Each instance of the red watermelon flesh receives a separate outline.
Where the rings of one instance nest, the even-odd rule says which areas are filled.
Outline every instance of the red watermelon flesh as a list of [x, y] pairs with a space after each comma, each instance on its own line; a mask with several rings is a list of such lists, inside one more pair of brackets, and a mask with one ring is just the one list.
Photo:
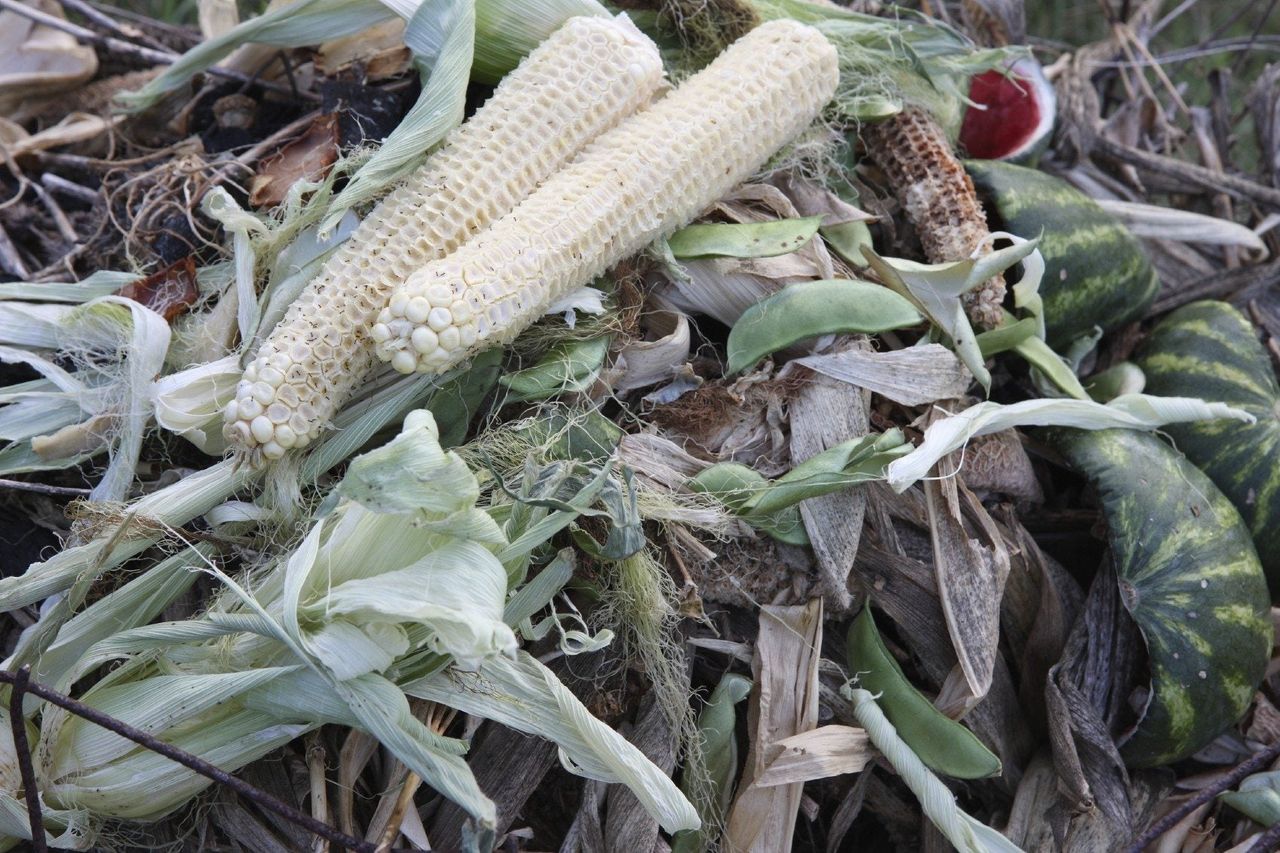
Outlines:
[[1053, 88], [1044, 77], [1039, 65], [1034, 60], [1022, 59], [1013, 64], [1009, 70], [990, 70], [974, 76], [971, 81], [969, 97], [978, 107], [970, 106], [965, 114], [960, 133], [960, 141], [971, 157], [986, 159], [1017, 159], [1035, 148], [1052, 132], [1055, 104]]

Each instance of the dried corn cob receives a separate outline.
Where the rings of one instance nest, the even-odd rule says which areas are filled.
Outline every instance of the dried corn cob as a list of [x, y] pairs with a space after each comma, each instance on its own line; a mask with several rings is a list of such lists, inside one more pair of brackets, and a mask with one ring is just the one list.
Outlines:
[[225, 435], [242, 456], [276, 458], [315, 439], [376, 361], [366, 332], [393, 288], [425, 263], [444, 256], [514, 206], [593, 139], [648, 102], [664, 82], [659, 51], [626, 18], [572, 18], [504, 79], [490, 100], [446, 140], [445, 145], [372, 211], [299, 297], [245, 370], [236, 398], [225, 410]]
[[559, 172], [511, 212], [446, 259], [429, 264], [397, 289], [372, 331], [378, 355], [402, 373], [442, 371], [486, 347], [510, 341], [558, 297], [589, 282], [611, 265], [686, 223], [756, 169], [811, 122], [834, 93], [838, 78], [836, 51], [816, 29], [782, 19], [757, 28], [666, 97], [597, 139], [569, 166]]
[[[915, 107], [909, 107], [886, 120], [864, 126], [861, 131], [868, 154], [885, 173], [907, 216], [917, 229], [925, 254], [931, 262], [940, 263], [965, 259], [990, 236], [987, 221], [971, 180], [955, 156], [942, 128], [927, 111]], [[1004, 281], [998, 275], [963, 296], [969, 318], [981, 328], [994, 328], [1002, 322], [1001, 306], [1005, 291]]]

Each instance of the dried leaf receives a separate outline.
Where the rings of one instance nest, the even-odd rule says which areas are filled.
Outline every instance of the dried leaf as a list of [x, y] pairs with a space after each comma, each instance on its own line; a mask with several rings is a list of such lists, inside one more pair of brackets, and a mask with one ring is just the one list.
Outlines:
[[773, 746], [781, 750], [754, 784], [761, 788], [798, 783], [861, 771], [876, 755], [864, 730], [842, 725], [826, 725], [777, 741]]
[[964, 482], [969, 489], [975, 492], [995, 492], [1020, 500], [1038, 503], [1043, 500], [1043, 494], [1030, 459], [1016, 431], [1007, 430], [976, 438], [964, 449], [962, 467]]
[[802, 782], [763, 787], [758, 782], [783, 749], [778, 742], [816, 727], [818, 708], [817, 670], [822, 640], [822, 599], [813, 599], [808, 605], [788, 607], [768, 606], [761, 607], [760, 628], [752, 667], [755, 683], [748, 719], [750, 747], [743, 775], [743, 785], [733, 805], [726, 828], [725, 843], [734, 851], [771, 853], [790, 849], [803, 786]]
[[265, 161], [252, 181], [249, 199], [250, 205], [257, 208], [272, 207], [281, 203], [292, 186], [299, 181], [319, 181], [337, 160], [340, 139], [337, 113], [328, 113], [316, 117], [302, 136], [285, 145], [277, 155]]
[[328, 76], [337, 76], [358, 65], [366, 81], [373, 82], [397, 76], [408, 71], [413, 56], [404, 42], [405, 21], [398, 18], [377, 24], [359, 33], [325, 42], [318, 49], [316, 59], [317, 70]]
[[[954, 455], [940, 460], [936, 476], [926, 480], [923, 485], [929, 519], [930, 535], [942, 606], [948, 629], [971, 692], [977, 698], [984, 697], [989, 690], [999, 642], [999, 610], [1005, 581], [1010, 568], [1008, 552], [993, 532], [994, 522], [986, 530], [986, 544], [971, 536], [962, 519], [960, 485], [953, 475], [958, 460]], [[972, 513], [984, 516], [986, 512], [975, 499], [967, 502]]]
[[682, 312], [674, 310], [660, 310], [646, 316], [645, 322], [651, 332], [660, 336], [655, 340], [633, 341], [625, 346], [618, 355], [616, 365], [625, 372], [613, 383], [615, 390], [624, 391], [656, 384], [670, 379], [689, 358], [690, 348], [690, 331], [687, 317]]
[[1259, 253], [1265, 258], [1267, 254], [1266, 244], [1251, 229], [1232, 221], [1191, 211], [1142, 203], [1097, 199], [1099, 206], [1120, 220], [1131, 232], [1140, 237], [1228, 246], [1240, 246]]
[[72, 112], [63, 117], [58, 123], [46, 128], [35, 134], [29, 134], [19, 125], [3, 120], [3, 134], [8, 155], [17, 158], [30, 153], [88, 141], [101, 137], [123, 120], [121, 116], [106, 117], [77, 112]]
[[[0, 113], [9, 114], [23, 99], [68, 91], [92, 78], [98, 67], [97, 55], [91, 47], [79, 44], [72, 35], [38, 23], [16, 12], [5, 10], [0, 13]], [[64, 18], [60, 4], [51, 0], [29, 0], [24, 4], [48, 15]]]
[[196, 278], [196, 264], [193, 256], [188, 256], [142, 279], [128, 283], [117, 291], [118, 295], [135, 301], [161, 315], [166, 322], [171, 322], [178, 316], [186, 312], [199, 298], [199, 288]]
[[[860, 542], [867, 497], [862, 489], [850, 489], [828, 495], [811, 498], [801, 502], [800, 513], [817, 561], [826, 593], [835, 609], [844, 611], [853, 603], [847, 584]], [[792, 400], [790, 413], [791, 439], [790, 449], [793, 462], [799, 463], [848, 439], [866, 435], [869, 429], [869, 399], [861, 389], [820, 376], [805, 384]], [[853, 345], [845, 352], [859, 352], [858, 345]]]
[[926, 344], [887, 352], [874, 352], [863, 349], [851, 349], [796, 359], [797, 363], [830, 377], [865, 389], [903, 405], [916, 406], [963, 395], [974, 380], [972, 375], [952, 352], [940, 344]]

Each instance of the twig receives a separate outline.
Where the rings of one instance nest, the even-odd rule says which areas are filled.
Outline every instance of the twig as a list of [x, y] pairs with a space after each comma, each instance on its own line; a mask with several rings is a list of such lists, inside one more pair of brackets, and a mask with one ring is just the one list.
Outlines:
[[[4, 9], [28, 18], [48, 27], [70, 34], [79, 41], [92, 44], [114, 53], [152, 64], [169, 65], [179, 58], [179, 54], [166, 50], [159, 50], [139, 45], [101, 34], [11, 0], [0, 0], [0, 9]], [[263, 88], [306, 100], [319, 101], [319, 96], [309, 92], [296, 92], [289, 87], [258, 79], [234, 70], [215, 66], [205, 69], [205, 73], [230, 79], [239, 82], [257, 85]]]
[[6, 489], [18, 491], [26, 491], [52, 496], [87, 497], [91, 490], [78, 488], [53, 486], [40, 483], [28, 482], [5, 479], [0, 479], [0, 489]]
[[1259, 291], [1280, 281], [1280, 261], [1274, 261], [1268, 264], [1241, 267], [1237, 269], [1214, 273], [1176, 291], [1160, 294], [1147, 316], [1152, 317], [1161, 315], [1188, 303], [1201, 299], [1227, 299], [1240, 291], [1251, 289]]
[[1280, 846], [1280, 821], [1266, 830], [1254, 843], [1249, 849], [1248, 853], [1269, 853]]
[[32, 850], [36, 853], [48, 853], [38, 787], [26, 730], [23, 701], [29, 686], [29, 666], [23, 666], [16, 674], [12, 674], [12, 687], [9, 708], [12, 737], [21, 775], [31, 834]]
[[1134, 166], [1189, 182], [1211, 192], [1224, 192], [1237, 198], [1246, 199], [1280, 210], [1280, 189], [1267, 187], [1252, 180], [1228, 173], [1218, 173], [1199, 165], [1184, 162], [1129, 146], [1100, 134], [1094, 138], [1094, 150], [1098, 153]]
[[21, 259], [16, 248], [2, 224], [0, 224], [0, 269], [20, 279], [25, 279], [29, 277], [30, 273]]
[[394, 842], [400, 833], [402, 824], [406, 813], [422, 781], [416, 772], [409, 771], [404, 781], [381, 838], [377, 846], [377, 853], [386, 853], [391, 850]]
[[[37, 682], [29, 682], [27, 668], [15, 672], [0, 670], [0, 682], [14, 684], [17, 708], [14, 712], [15, 699], [11, 697], [10, 707], [15, 727], [22, 719], [20, 693], [24, 690], [156, 753], [168, 758], [221, 785], [230, 788], [259, 807], [272, 812], [301, 827], [336, 844], [361, 853], [374, 853], [375, 845], [348, 835], [308, 815], [204, 760]], [[24, 730], [14, 729], [15, 748], [19, 754], [20, 767], [24, 756], [29, 768], [30, 756]], [[37, 797], [33, 769], [28, 783], [24, 772], [28, 809], [32, 808], [33, 797]], [[39, 852], [45, 848], [32, 843]], [[35, 807], [38, 816], [39, 803], [36, 798]]]
[[170, 35], [184, 40], [194, 45], [201, 41], [201, 34], [194, 28], [175, 25], [156, 19], [142, 13], [100, 2], [88, 2], [88, 6], [104, 13], [109, 9], [111, 14], [117, 17]]
[[[1280, 756], [1280, 740], [1240, 764], [1227, 774], [1207, 786], [1152, 825], [1136, 840], [1125, 849], [1124, 853], [1139, 853], [1176, 825], [1188, 814], [1226, 790], [1233, 788], [1245, 778], [1263, 769]], [[1256, 844], [1250, 850], [1269, 850], [1271, 847], [1261, 847]], [[1264, 841], [1276, 827], [1272, 827], [1263, 838]]]
[[124, 26], [105, 13], [80, 0], [58, 0], [61, 6], [75, 11], [94, 23], [126, 38], [145, 41], [155, 48], [163, 50], [167, 50], [164, 46], [137, 29]]
[[49, 191], [63, 195], [86, 204], [93, 205], [101, 198], [99, 192], [49, 172], [41, 174], [41, 183]]

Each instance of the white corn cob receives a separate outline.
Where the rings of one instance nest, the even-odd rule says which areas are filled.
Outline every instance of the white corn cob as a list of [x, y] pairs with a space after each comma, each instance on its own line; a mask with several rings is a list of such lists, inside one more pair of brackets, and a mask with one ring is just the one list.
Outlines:
[[837, 52], [818, 30], [786, 19], [764, 24], [735, 43], [707, 67], [665, 97], [591, 143], [573, 163], [557, 173], [507, 215], [446, 258], [428, 264], [397, 289], [371, 331], [379, 355], [401, 373], [442, 371], [487, 347], [510, 341], [560, 296], [587, 283], [615, 263], [689, 222], [806, 127], [833, 95], [838, 81]]
[[367, 332], [380, 308], [410, 273], [458, 248], [464, 241], [507, 212], [596, 137], [649, 102], [664, 80], [657, 47], [625, 18], [578, 17], [569, 20], [504, 79], [490, 100], [448, 138], [444, 146], [375, 208], [302, 293], [244, 371], [235, 399], [224, 411], [226, 437], [242, 456], [276, 458], [315, 439], [375, 362]]

